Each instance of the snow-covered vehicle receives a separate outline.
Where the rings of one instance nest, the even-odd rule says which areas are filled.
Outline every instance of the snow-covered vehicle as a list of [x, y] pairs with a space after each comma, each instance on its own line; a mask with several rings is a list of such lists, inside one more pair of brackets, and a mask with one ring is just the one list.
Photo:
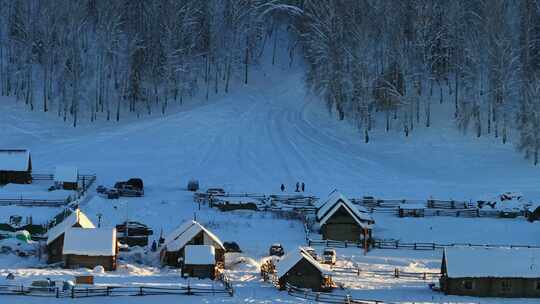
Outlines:
[[329, 264], [334, 265], [336, 262], [336, 254], [335, 250], [330, 248], [326, 248], [323, 252], [323, 256], [322, 259], [324, 264]]
[[120, 193], [115, 189], [107, 189], [104, 193], [107, 197], [109, 199], [118, 199], [120, 197]]
[[122, 184], [118, 187], [115, 187], [118, 192], [120, 196], [133, 197], [140, 197], [144, 195], [144, 191], [133, 186], [128, 184]]
[[208, 188], [206, 192], [207, 194], [212, 195], [224, 195], [225, 193], [224, 189], [220, 188]]
[[240, 253], [242, 252], [239, 246], [236, 242], [224, 242], [223, 245], [225, 248], [226, 252], [235, 252]]
[[276, 244], [272, 244], [269, 250], [269, 255], [272, 256], [283, 256], [285, 253], [284, 249], [282, 245], [278, 243], [274, 243]]
[[98, 185], [96, 188], [96, 192], [99, 193], [104, 193], [108, 190], [107, 189], [106, 187], [102, 185]]

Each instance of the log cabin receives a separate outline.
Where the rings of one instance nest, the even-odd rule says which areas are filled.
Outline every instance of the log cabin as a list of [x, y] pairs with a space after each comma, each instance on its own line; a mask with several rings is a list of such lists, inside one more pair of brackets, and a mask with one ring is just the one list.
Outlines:
[[66, 231], [64, 239], [64, 244], [62, 252], [64, 265], [65, 268], [93, 268], [100, 265], [107, 271], [111, 271], [116, 270], [118, 250], [118, 245], [116, 235], [116, 229], [112, 228], [96, 228], [92, 229], [76, 228], [72, 228]]
[[372, 240], [372, 229], [374, 221], [368, 211], [363, 207], [355, 205], [339, 192], [333, 192], [325, 202], [317, 206], [317, 219], [323, 239], [329, 240], [361, 242]]
[[47, 263], [54, 263], [61, 262], [63, 257], [62, 252], [63, 251], [65, 232], [72, 228], [80, 228], [91, 229], [96, 227], [92, 222], [83, 212], [77, 209], [64, 219], [64, 220], [53, 227], [47, 232], [47, 240], [46, 244], [47, 250]]
[[32, 165], [30, 153], [28, 150], [22, 149], [0, 149], [0, 185], [3, 185], [11, 183], [16, 184], [30, 184], [32, 181]]
[[443, 292], [448, 295], [453, 295], [485, 297], [530, 298], [540, 298], [540, 250], [525, 248], [463, 248], [448, 248], [444, 250], [442, 259], [440, 285]]
[[285, 289], [287, 284], [300, 288], [310, 289], [314, 291], [325, 291], [332, 288], [333, 284], [331, 276], [331, 272], [326, 266], [322, 265], [301, 249], [297, 249], [284, 256], [278, 263], [276, 266], [277, 272], [277, 278], [280, 289]]
[[182, 269], [185, 258], [185, 247], [188, 245], [209, 245], [214, 247], [216, 264], [220, 265], [224, 265], [224, 259], [225, 249], [220, 239], [215, 235], [196, 221], [191, 220], [184, 223], [168, 235], [165, 238], [160, 254], [162, 265], [165, 265]]

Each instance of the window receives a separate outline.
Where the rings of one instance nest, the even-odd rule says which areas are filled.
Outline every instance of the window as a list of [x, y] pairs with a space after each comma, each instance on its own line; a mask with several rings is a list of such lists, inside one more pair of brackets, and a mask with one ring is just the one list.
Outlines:
[[464, 280], [463, 283], [463, 288], [467, 290], [472, 290], [474, 287], [473, 281], [471, 280]]
[[507, 293], [511, 291], [511, 282], [507, 280], [503, 280], [505, 281], [501, 281], [501, 291], [505, 293]]

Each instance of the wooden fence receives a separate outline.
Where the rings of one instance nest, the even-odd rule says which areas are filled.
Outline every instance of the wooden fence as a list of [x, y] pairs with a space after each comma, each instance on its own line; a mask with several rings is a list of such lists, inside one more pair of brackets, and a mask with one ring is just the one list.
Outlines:
[[86, 288], [75, 287], [65, 290], [53, 287], [39, 287], [37, 288], [33, 287], [10, 285], [0, 285], [0, 295], [12, 295], [44, 297], [67, 298], [107, 297], [118, 296], [139, 296], [162, 295], [181, 295], [214, 296], [227, 295], [232, 297], [232, 293], [225, 288], [204, 287], [206, 288], [188, 286], [176, 287], [137, 286], [132, 287], [124, 286], [98, 286]]
[[397, 249], [420, 250], [438, 250], [446, 248], [459, 247], [465, 247], [488, 248], [521, 248], [536, 249], [540, 249], [540, 246], [530, 245], [497, 244], [483, 244], [461, 243], [450, 243], [444, 244], [440, 243], [418, 242], [410, 243], [412, 242], [402, 242], [395, 240], [380, 240], [374, 239], [371, 244], [373, 248], [382, 249]]
[[289, 295], [310, 301], [322, 303], [341, 304], [385, 304], [383, 303], [391, 304], [387, 302], [375, 300], [353, 298], [351, 295], [341, 295], [329, 293], [319, 292], [314, 292], [309, 290], [303, 289], [287, 284], [286, 289]]
[[72, 201], [68, 199], [63, 200], [61, 199], [27, 199], [20, 197], [22, 198], [6, 198], [0, 199], [0, 206], [8, 206], [13, 205], [31, 207], [57, 207], [64, 206], [70, 203]]
[[332, 266], [331, 269], [333, 273], [350, 274], [359, 276], [362, 274], [376, 275], [381, 276], [397, 278], [402, 278], [424, 280], [433, 280], [437, 279], [441, 276], [440, 272], [411, 272], [403, 271], [398, 268], [391, 270], [367, 270], [359, 268], [343, 267]]

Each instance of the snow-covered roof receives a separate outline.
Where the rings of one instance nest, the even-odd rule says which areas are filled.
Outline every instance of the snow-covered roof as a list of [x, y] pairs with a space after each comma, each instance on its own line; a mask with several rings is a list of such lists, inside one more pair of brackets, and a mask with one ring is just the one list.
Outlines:
[[276, 267], [277, 269], [277, 274], [278, 278], [282, 277], [299, 262], [303, 259], [307, 261], [319, 270], [323, 274], [327, 275], [331, 274], [331, 271], [323, 265], [322, 265], [312, 257], [301, 249], [302, 248], [297, 248], [297, 249], [284, 256], [278, 263]]
[[54, 177], [54, 181], [59, 182], [67, 182], [76, 183], [78, 180], [78, 170], [76, 167], [62, 166], [57, 166], [55, 172]]
[[29, 170], [30, 162], [30, 151], [23, 149], [0, 149], [0, 171], [25, 171]]
[[52, 228], [47, 232], [48, 237], [47, 240], [47, 245], [49, 244], [57, 238], [63, 233], [64, 233], [78, 223], [82, 228], [95, 228], [95, 226], [90, 220], [83, 212], [77, 209], [73, 212], [61, 222]]
[[371, 216], [368, 212], [366, 208], [352, 204], [345, 196], [338, 192], [333, 192], [327, 202], [320, 207], [317, 212], [317, 219], [321, 226], [338, 210], [342, 207], [353, 217], [358, 224], [364, 228], [369, 228], [369, 224], [365, 222], [373, 222], [373, 218]]
[[76, 228], [72, 228], [66, 231], [64, 239], [63, 252], [64, 255], [68, 254], [92, 256], [114, 256], [116, 253], [116, 229], [112, 228], [96, 228], [92, 229]]
[[473, 278], [488, 277], [515, 278], [540, 278], [540, 249], [514, 248], [475, 248], [457, 247], [455, 248], [448, 248], [444, 251], [448, 276], [452, 278], [475, 277]]
[[169, 251], [177, 251], [182, 248], [197, 235], [202, 231], [205, 245], [212, 245], [219, 248], [224, 249], [223, 245], [220, 239], [196, 221], [191, 220], [184, 223], [168, 235], [165, 238], [164, 244], [168, 252]]
[[185, 248], [185, 259], [184, 264], [193, 265], [214, 265], [216, 260], [215, 259], [215, 250], [214, 246], [208, 245], [187, 245]]

